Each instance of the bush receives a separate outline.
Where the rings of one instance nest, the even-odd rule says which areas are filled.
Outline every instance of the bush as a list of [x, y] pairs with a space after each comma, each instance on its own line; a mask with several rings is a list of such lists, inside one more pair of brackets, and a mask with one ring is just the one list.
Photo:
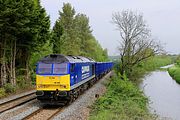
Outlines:
[[180, 60], [177, 60], [176, 62], [179, 67], [180, 67]]
[[176, 61], [175, 61], [178, 66], [180, 67], [180, 57], [179, 55], [176, 59]]
[[8, 83], [4, 86], [4, 88], [6, 93], [12, 93], [16, 91], [16, 89], [12, 84]]
[[[19, 90], [31, 88], [32, 87], [32, 83], [28, 81], [25, 80], [25, 77], [27, 76], [23, 75], [19, 75], [19, 77], [18, 75], [16, 79], [17, 81], [17, 87], [16, 87], [18, 90], [21, 89]], [[32, 81], [32, 80], [31, 79], [31, 81]]]
[[180, 68], [179, 68], [175, 70], [174, 73], [174, 78], [180, 85]]
[[6, 94], [5, 93], [5, 89], [4, 88], [0, 88], [0, 98], [5, 96]]
[[92, 110], [90, 114], [90, 120], [107, 120], [120, 119], [124, 120], [125, 119], [129, 120], [142, 119], [153, 119], [154, 117], [153, 115], [149, 114], [147, 107], [148, 103], [148, 99], [144, 96], [143, 92], [139, 90], [140, 89], [127, 79], [125, 80], [121, 80], [120, 77], [115, 76], [112, 80], [107, 89], [107, 93], [104, 96], [97, 100], [97, 101], [94, 105]]
[[17, 80], [17, 84], [18, 88], [22, 88], [23, 89], [27, 87], [25, 79], [25, 76], [24, 75], [20, 75], [16, 78]]
[[180, 84], [180, 67], [178, 66], [174, 66], [168, 69], [168, 71], [170, 76], [175, 80], [176, 80], [176, 82]]
[[128, 77], [131, 81], [133, 81], [138, 84], [141, 80], [139, 79], [142, 78], [147, 72], [152, 71], [153, 71], [160, 68], [160, 67], [165, 66], [171, 64], [172, 64], [172, 58], [169, 56], [156, 56], [152, 57], [144, 61], [133, 67], [131, 73]]
[[36, 74], [33, 70], [31, 73], [31, 79], [32, 85], [35, 85], [36, 83]]

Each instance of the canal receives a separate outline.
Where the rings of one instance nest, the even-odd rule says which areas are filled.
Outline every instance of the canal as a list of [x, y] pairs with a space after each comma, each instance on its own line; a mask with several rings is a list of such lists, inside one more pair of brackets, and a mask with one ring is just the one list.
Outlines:
[[155, 71], [153, 72], [152, 72], [146, 76], [140, 86], [143, 90], [146, 96], [149, 97], [150, 101], [150, 110], [153, 114], [155, 112], [156, 114], [160, 116], [160, 118], [167, 118], [175, 120], [180, 120], [180, 85], [175, 82], [169, 75], [167, 71]]

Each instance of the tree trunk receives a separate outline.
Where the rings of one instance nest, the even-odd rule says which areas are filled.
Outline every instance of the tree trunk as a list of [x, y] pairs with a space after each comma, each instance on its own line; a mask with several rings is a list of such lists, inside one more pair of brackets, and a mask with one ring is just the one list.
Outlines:
[[13, 70], [12, 72], [13, 82], [15, 86], [16, 84], [16, 71], [15, 66], [16, 68], [15, 64], [16, 58], [16, 39], [14, 42], [14, 50], [13, 57], [12, 70]]
[[12, 40], [11, 41], [11, 49], [10, 53], [11, 51], [10, 55], [11, 53], [10, 60], [10, 71], [9, 69], [10, 77], [10, 83], [14, 86], [16, 86], [16, 73], [15, 68], [16, 54], [16, 40], [14, 39]]
[[25, 64], [26, 70], [26, 76], [25, 79], [26, 77], [26, 82], [30, 84], [31, 80], [30, 82], [30, 78], [29, 65], [29, 55], [25, 56], [27, 57], [26, 62], [26, 66]]
[[2, 87], [2, 64], [3, 50], [3, 44], [2, 39], [3, 41], [2, 36], [0, 36], [0, 87]]
[[7, 82], [7, 78], [6, 65], [6, 37], [4, 40], [4, 46], [2, 60], [1, 73], [1, 82], [3, 83], [1, 83], [3, 87]]
[[10, 82], [14, 87], [13, 76], [13, 40], [11, 40], [11, 49], [10, 53], [11, 51], [10, 58], [10, 72], [9, 70], [10, 78]]

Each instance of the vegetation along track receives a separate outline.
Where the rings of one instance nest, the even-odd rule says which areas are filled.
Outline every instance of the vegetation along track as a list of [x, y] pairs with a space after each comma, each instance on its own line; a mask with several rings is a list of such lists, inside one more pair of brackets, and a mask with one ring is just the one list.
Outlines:
[[6, 111], [21, 105], [30, 101], [36, 99], [36, 95], [35, 92], [33, 92], [28, 94], [15, 98], [16, 99], [12, 99], [8, 101], [1, 103], [0, 104], [0, 114]]
[[25, 120], [50, 120], [55, 116], [61, 111], [65, 108], [63, 107], [59, 107], [55, 106], [50, 108], [49, 107], [45, 108], [40, 108], [32, 113], [33, 114], [30, 114], [24, 118], [22, 119]]

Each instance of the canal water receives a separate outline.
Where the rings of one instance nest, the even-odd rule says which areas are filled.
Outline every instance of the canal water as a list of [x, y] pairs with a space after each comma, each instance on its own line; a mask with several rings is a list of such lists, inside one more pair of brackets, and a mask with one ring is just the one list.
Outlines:
[[146, 76], [140, 86], [143, 90], [146, 96], [149, 97], [150, 101], [150, 110], [153, 114], [155, 112], [156, 114], [160, 116], [160, 118], [166, 118], [174, 120], [180, 120], [180, 85], [175, 82], [169, 75], [167, 71], [154, 71], [156, 72], [152, 72]]

